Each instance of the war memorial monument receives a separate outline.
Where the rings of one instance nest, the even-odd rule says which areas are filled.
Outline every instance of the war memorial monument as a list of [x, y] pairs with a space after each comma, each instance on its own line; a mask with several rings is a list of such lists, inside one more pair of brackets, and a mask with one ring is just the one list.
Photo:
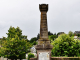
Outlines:
[[38, 40], [38, 45], [35, 46], [35, 47], [37, 51], [37, 58], [29, 59], [32, 60], [50, 60], [51, 56], [51, 49], [54, 47], [50, 44], [50, 40], [48, 38], [48, 33], [47, 20], [47, 14], [48, 8], [48, 4], [39, 4], [39, 9], [41, 13], [40, 27], [40, 38]]

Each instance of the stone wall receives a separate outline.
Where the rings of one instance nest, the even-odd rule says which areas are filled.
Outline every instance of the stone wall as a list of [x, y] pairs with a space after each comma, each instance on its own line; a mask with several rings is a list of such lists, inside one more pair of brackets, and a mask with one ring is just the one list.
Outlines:
[[37, 58], [30, 58], [30, 60], [37, 60]]
[[80, 60], [80, 57], [51, 57], [51, 60]]

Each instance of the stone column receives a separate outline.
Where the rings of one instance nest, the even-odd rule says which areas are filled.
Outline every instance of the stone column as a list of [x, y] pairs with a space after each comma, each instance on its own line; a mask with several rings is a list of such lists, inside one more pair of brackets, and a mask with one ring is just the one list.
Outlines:
[[50, 44], [50, 40], [48, 38], [48, 33], [47, 20], [47, 14], [48, 8], [48, 4], [43, 4], [39, 5], [39, 10], [40, 8], [41, 15], [40, 28], [40, 37], [38, 41], [38, 45], [49, 44]]
[[[37, 51], [37, 60], [50, 60], [51, 54], [51, 49], [54, 47], [50, 44], [50, 40], [48, 38], [48, 33], [47, 20], [47, 14], [48, 8], [48, 4], [42, 4], [40, 5], [39, 6], [39, 10], [40, 8], [41, 15], [40, 28], [40, 38], [38, 40], [38, 45], [35, 46], [35, 47]], [[48, 58], [47, 59], [47, 57], [48, 57]]]
[[42, 11], [41, 13], [41, 17], [40, 28], [40, 39], [43, 38], [44, 40], [44, 38], [48, 39], [48, 35], [47, 22], [47, 12], [46, 11]]

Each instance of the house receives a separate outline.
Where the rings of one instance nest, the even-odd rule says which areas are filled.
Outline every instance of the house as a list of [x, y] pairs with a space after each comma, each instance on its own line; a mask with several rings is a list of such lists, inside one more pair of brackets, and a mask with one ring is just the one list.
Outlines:
[[80, 31], [75, 31], [74, 33], [80, 34]]
[[36, 53], [35, 45], [33, 45], [33, 47], [31, 49], [31, 53]]
[[80, 41], [80, 37], [76, 36], [74, 36], [74, 40], [75, 40], [79, 39]]
[[74, 34], [79, 35], [80, 35], [80, 31], [75, 31]]

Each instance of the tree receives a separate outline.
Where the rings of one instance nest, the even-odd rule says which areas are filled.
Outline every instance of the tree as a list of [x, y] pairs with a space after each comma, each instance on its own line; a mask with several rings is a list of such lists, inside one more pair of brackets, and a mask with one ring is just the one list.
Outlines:
[[3, 37], [0, 41], [0, 42], [1, 48], [2, 46], [6, 40], [6, 37]]
[[66, 34], [63, 32], [58, 32], [57, 35], [57, 37], [62, 34]]
[[4, 52], [5, 49], [3, 47], [4, 42], [5, 44], [6, 38], [7, 37], [3, 37], [0, 41], [0, 56], [4, 56], [5, 55], [4, 53], [5, 51]]
[[49, 37], [50, 42], [55, 41], [53, 40], [57, 38], [57, 34], [55, 33], [52, 35], [48, 35]]
[[37, 44], [36, 40], [37, 42], [37, 38], [36, 37], [32, 37], [34, 38], [31, 38], [30, 42], [32, 45], [36, 45]]
[[70, 37], [73, 36], [73, 32], [71, 31], [68, 32], [68, 33]]
[[31, 38], [30, 43], [34, 43], [33, 42], [38, 40], [36, 39], [38, 38], [35, 37]]
[[40, 34], [38, 32], [37, 39], [38, 40], [40, 38]]
[[80, 34], [77, 34], [78, 37], [80, 37]]
[[0, 48], [0, 58], [1, 56], [1, 46]]
[[23, 39], [27, 39], [27, 36], [23, 35], [22, 36], [22, 31], [19, 27], [15, 28], [11, 26], [10, 27], [8, 31], [8, 33], [6, 33], [8, 36], [8, 38], [14, 38], [16, 34], [17, 36], [18, 34], [18, 36], [20, 40]]
[[48, 35], [53, 35], [53, 32], [52, 34], [49, 30]]
[[1, 49], [0, 52], [3, 52], [1, 54], [2, 56], [7, 55], [9, 59], [10, 58], [14, 58], [12, 57], [17, 58], [25, 58], [25, 56], [24, 55], [29, 52], [30, 52], [30, 48], [32, 47], [32, 44], [29, 43], [27, 37], [28, 36], [22, 35], [22, 31], [19, 27], [15, 28], [11, 26], [8, 31], [8, 33], [5, 33], [9, 36], [7, 38], [3, 37], [2, 42], [5, 43], [1, 46], [4, 46], [0, 48]]
[[[3, 48], [2, 48], [4, 52], [5, 50], [4, 54], [9, 56], [8, 57], [8, 58], [12, 59], [16, 58], [14, 59], [19, 59], [17, 58], [21, 59], [25, 58], [25, 54], [29, 52], [31, 47], [30, 43], [24, 40], [25, 39], [20, 40], [18, 36], [19, 35], [15, 35], [15, 37], [13, 38], [7, 38], [5, 43], [3, 44]], [[6, 52], [7, 52], [7, 53], [6, 54]]]
[[73, 35], [80, 37], [80, 33], [74, 33]]
[[50, 35], [49, 37], [50, 41], [54, 41], [55, 38], [57, 38], [57, 35]]
[[66, 56], [71, 57], [74, 56], [72, 57], [76, 56], [80, 56], [80, 41], [78, 40], [74, 40], [74, 38], [69, 36], [70, 35], [65, 34], [61, 34], [58, 38], [54, 40], [51, 44], [54, 46], [52, 50], [52, 56], [63, 56], [68, 55]]
[[0, 47], [2, 43], [0, 39]]

